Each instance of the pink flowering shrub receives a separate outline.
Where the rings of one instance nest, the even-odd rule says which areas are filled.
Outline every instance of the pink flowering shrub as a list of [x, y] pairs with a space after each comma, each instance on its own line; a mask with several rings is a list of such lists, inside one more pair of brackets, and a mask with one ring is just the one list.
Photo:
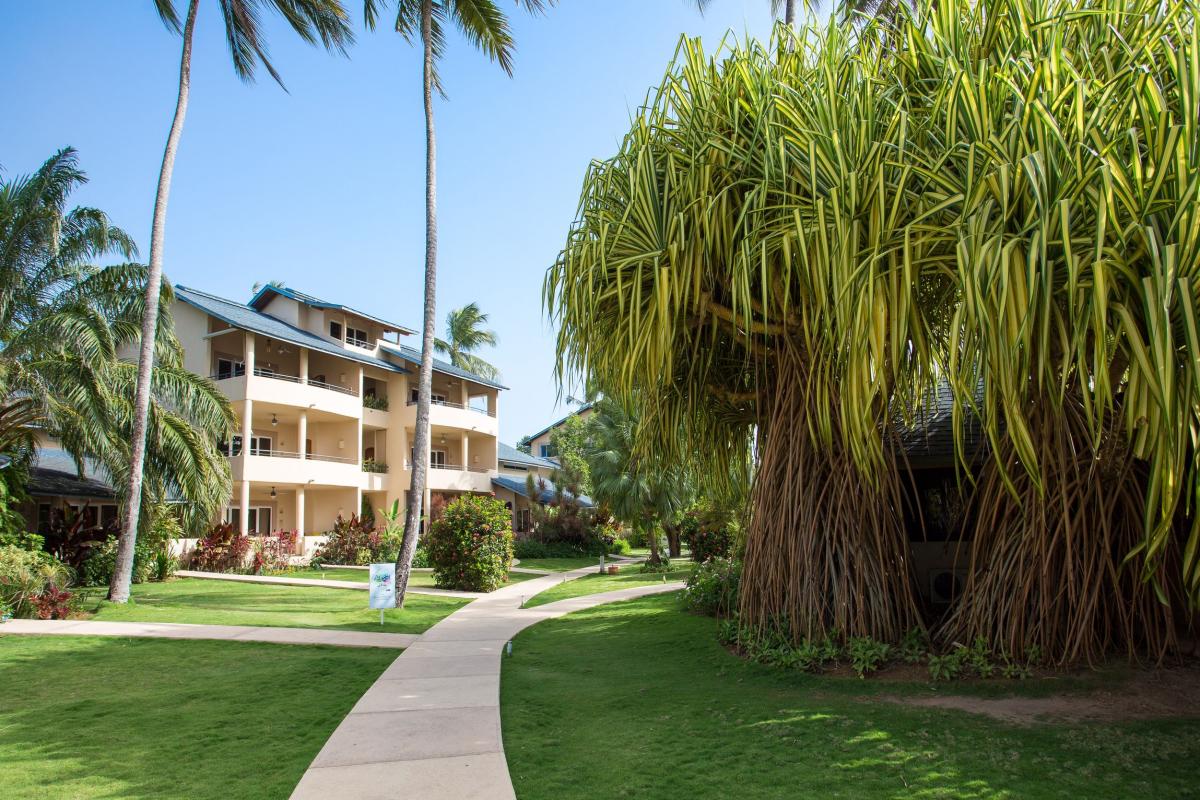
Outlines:
[[472, 591], [492, 591], [506, 582], [513, 556], [513, 538], [510, 513], [501, 501], [489, 496], [463, 495], [447, 505], [441, 517], [432, 524], [427, 539], [427, 547], [436, 585], [442, 588]]

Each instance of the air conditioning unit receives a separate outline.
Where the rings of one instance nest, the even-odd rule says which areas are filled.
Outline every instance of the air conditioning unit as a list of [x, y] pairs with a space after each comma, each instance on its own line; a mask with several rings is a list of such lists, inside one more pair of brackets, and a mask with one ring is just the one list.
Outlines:
[[937, 568], [928, 571], [929, 598], [933, 604], [949, 604], [965, 589], [968, 573], [966, 569], [953, 569]]

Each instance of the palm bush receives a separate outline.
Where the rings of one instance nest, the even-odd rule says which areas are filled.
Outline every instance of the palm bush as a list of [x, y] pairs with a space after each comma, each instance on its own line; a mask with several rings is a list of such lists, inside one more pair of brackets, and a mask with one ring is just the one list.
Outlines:
[[39, 599], [49, 594], [55, 595], [67, 589], [73, 581], [71, 570], [48, 554], [40, 551], [31, 551], [12, 546], [0, 546], [0, 607], [10, 608], [14, 616], [19, 618], [37, 616], [39, 609]]

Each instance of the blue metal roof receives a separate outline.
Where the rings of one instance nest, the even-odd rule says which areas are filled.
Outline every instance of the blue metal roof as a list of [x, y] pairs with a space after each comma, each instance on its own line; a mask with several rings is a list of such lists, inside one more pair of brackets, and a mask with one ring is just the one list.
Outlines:
[[[497, 389], [507, 390], [508, 387], [457, 367], [449, 363], [435, 358], [433, 362], [435, 371], [454, 376]], [[396, 343], [386, 342], [381, 342], [382, 348], [397, 354], [419, 366], [421, 361], [421, 355], [420, 350]]]
[[316, 308], [335, 309], [367, 319], [379, 324], [389, 330], [407, 334], [414, 334], [418, 332], [402, 325], [381, 319], [375, 316], [348, 306], [323, 300], [288, 287], [271, 284], [267, 284], [258, 290], [247, 305], [259, 311], [267, 305], [266, 296], [271, 293], [286, 297]]
[[549, 469], [557, 469], [560, 465], [555, 461], [530, 455], [502, 442], [498, 442], [498, 461]]
[[201, 291], [178, 285], [173, 288], [178, 299], [225, 322], [231, 326], [332, 355], [394, 372], [405, 373], [410, 371], [401, 365], [341, 347], [312, 333], [288, 324], [248, 306]]
[[[519, 496], [528, 497], [525, 479], [502, 475], [492, 477], [492, 484], [508, 490]], [[557, 493], [555, 486], [551, 480], [535, 478], [535, 485], [544, 485], [536, 501], [542, 504], [548, 504], [555, 501]], [[587, 495], [578, 495], [576, 499], [582, 507], [587, 508], [595, 507], [593, 502]], [[564, 491], [564, 495], [571, 496], [569, 492]]]

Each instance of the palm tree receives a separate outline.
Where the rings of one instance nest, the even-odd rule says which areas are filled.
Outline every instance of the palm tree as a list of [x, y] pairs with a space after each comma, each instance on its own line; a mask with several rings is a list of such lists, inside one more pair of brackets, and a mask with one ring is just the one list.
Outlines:
[[644, 534], [650, 545], [650, 561], [657, 564], [660, 560], [657, 527], [675, 517], [689, 502], [686, 464], [666, 463], [653, 457], [653, 452], [639, 443], [639, 413], [628, 409], [609, 396], [595, 402], [593, 413], [587, 421], [589, 437], [586, 457], [592, 486], [591, 495], [621, 520]]
[[488, 315], [481, 312], [476, 303], [470, 303], [458, 309], [450, 310], [446, 320], [447, 340], [435, 339], [436, 351], [448, 354], [453, 365], [493, 381], [500, 380], [500, 374], [496, 367], [472, 352], [482, 346], [496, 346], [498, 339], [494, 331], [488, 330], [483, 327], [488, 322]]
[[[396, 564], [399, 605], [403, 604], [419, 530], [429, 460], [431, 387], [435, 333], [437, 249], [436, 136], [434, 120], [433, 95], [435, 91], [444, 95], [436, 63], [444, 53], [448, 25], [455, 24], [473, 46], [481, 50], [511, 76], [514, 44], [507, 18], [493, 0], [395, 0], [394, 29], [409, 42], [419, 39], [423, 48], [422, 69], [426, 146], [426, 250], [421, 360], [414, 442], [414, 460], [406, 514], [404, 539]], [[364, 15], [367, 27], [374, 30], [382, 9], [391, 4], [386, 0], [364, 0]], [[517, 0], [517, 6], [538, 14], [556, 0]]]
[[[796, 7], [796, 0], [770, 0], [772, 15], [779, 16], [781, 8], [784, 13], [784, 21], [786, 25], [790, 26], [794, 24]], [[713, 0], [692, 0], [702, 15], [711, 4]], [[811, 9], [811, 0], [804, 0], [806, 8]]]
[[[149, 414], [159, 302], [162, 282], [163, 246], [168, 198], [179, 140], [181, 136], [189, 98], [192, 45], [199, 0], [189, 0], [182, 30], [175, 0], [154, 0], [157, 12], [167, 28], [182, 35], [183, 42], [176, 107], [165, 147], [158, 183], [152, 224], [148, 280], [146, 284], [135, 398], [133, 409], [132, 451], [127, 493], [130, 501], [126, 508], [109, 599], [120, 604], [128, 600], [136, 537], [140, 516], [141, 483], [146, 454], [146, 434]], [[272, 9], [278, 12], [301, 38], [312, 44], [319, 40], [325, 48], [342, 52], [354, 40], [347, 14], [340, 0], [217, 0], [223, 21], [235, 72], [244, 81], [251, 82], [260, 63], [282, 87], [281, 78], [269, 59], [260, 27], [262, 9]]]
[[[86, 457], [98, 461], [114, 480], [118, 498], [126, 508], [132, 499], [127, 493], [136, 365], [118, 358], [119, 351], [138, 342], [147, 268], [131, 263], [96, 268], [91, 261], [113, 254], [128, 258], [137, 251], [129, 237], [95, 208], [66, 209], [70, 192], [87, 179], [77, 166], [75, 152], [67, 148], [49, 159], [34, 175], [0, 183], [0, 428], [3, 452], [25, 464], [32, 453], [31, 431], [36, 427], [54, 435], [80, 464]], [[172, 295], [169, 287], [163, 292], [155, 358], [159, 363], [152, 382], [144, 481], [138, 486], [147, 503], [159, 502], [173, 494], [188, 498], [184, 511], [190, 522], [208, 521], [229, 495], [230, 469], [216, 447], [233, 425], [232, 409], [211, 381], [185, 371], [168, 310]]]

